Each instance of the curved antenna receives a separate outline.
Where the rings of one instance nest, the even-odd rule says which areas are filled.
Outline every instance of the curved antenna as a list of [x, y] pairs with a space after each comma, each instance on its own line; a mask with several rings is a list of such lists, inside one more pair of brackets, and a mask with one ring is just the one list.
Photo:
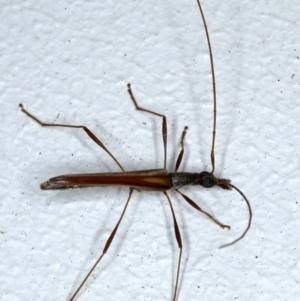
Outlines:
[[250, 228], [251, 227], [252, 215], [252, 210], [250, 204], [250, 203], [242, 191], [237, 188], [237, 187], [232, 184], [228, 183], [226, 183], [226, 186], [228, 186], [231, 188], [235, 189], [244, 199], [248, 207], [249, 214], [249, 218], [247, 227], [246, 228], [240, 237], [239, 237], [233, 241], [229, 243], [225, 244], [219, 247], [222, 248], [227, 247], [232, 245], [241, 240], [246, 234]]
[[213, 114], [213, 125], [212, 140], [211, 155], [211, 159], [212, 169], [211, 174], [213, 174], [215, 167], [215, 161], [214, 148], [215, 144], [216, 128], [216, 107], [217, 103], [216, 96], [216, 87], [215, 78], [214, 67], [213, 58], [210, 40], [207, 26], [202, 8], [199, 0], [197, 0], [198, 5], [202, 19], [205, 30], [209, 52], [210, 58], [211, 72], [212, 76], [213, 96], [214, 105]]

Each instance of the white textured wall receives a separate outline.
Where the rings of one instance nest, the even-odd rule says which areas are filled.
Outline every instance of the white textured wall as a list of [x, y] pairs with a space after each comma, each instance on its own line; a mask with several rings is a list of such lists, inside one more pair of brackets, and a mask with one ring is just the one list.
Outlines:
[[[102, 250], [104, 243], [117, 220], [127, 196], [127, 190], [112, 188], [43, 192], [38, 185], [52, 176], [67, 173], [119, 171], [113, 161], [80, 130], [42, 128], [20, 112], [18, 105], [21, 101], [32, 113], [45, 121], [87, 125], [105, 144], [127, 170], [162, 168], [162, 149], [159, 118], [135, 111], [126, 90], [126, 84], [130, 82], [140, 105], [168, 116], [168, 168], [172, 171], [179, 148], [179, 139], [184, 125], [189, 126], [186, 142], [186, 154], [181, 170], [190, 171], [210, 170], [210, 153], [212, 114], [212, 97], [207, 46], [201, 20], [195, 0], [151, 1], [12, 1], [1, 2], [0, 44], [1, 165], [0, 236], [0, 300], [67, 300]], [[216, 176], [229, 178], [248, 196], [253, 208], [253, 225], [245, 239], [232, 247], [220, 250], [218, 246], [239, 236], [246, 226], [248, 214], [246, 206], [238, 194], [217, 189], [208, 191], [200, 187], [182, 190], [201, 206], [232, 227], [232, 231], [224, 231], [189, 206], [174, 193], [170, 193], [182, 233], [184, 248], [179, 300], [218, 300], [293, 301], [299, 298], [300, 262], [299, 239], [300, 235], [299, 140], [300, 54], [299, 29], [300, 1], [202, 1], [213, 47], [217, 83], [218, 113], [216, 152]], [[77, 300], [170, 300], [178, 255], [169, 208], [163, 194], [135, 192], [120, 230], [109, 252]]]

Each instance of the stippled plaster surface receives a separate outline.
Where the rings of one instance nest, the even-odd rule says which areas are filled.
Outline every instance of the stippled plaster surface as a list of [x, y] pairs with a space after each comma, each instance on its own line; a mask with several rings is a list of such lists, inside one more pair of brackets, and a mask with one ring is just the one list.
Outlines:
[[[207, 44], [196, 1], [13, 1], [1, 1], [0, 50], [1, 161], [0, 240], [0, 300], [67, 300], [100, 253], [122, 210], [128, 194], [127, 189], [104, 188], [60, 191], [40, 191], [39, 184], [53, 176], [66, 173], [105, 172], [119, 171], [115, 163], [80, 130], [42, 128], [19, 111], [18, 104], [22, 102], [27, 109], [44, 121], [86, 125], [95, 133], [127, 170], [162, 168], [163, 160], [159, 118], [135, 111], [126, 89], [129, 81], [140, 105], [166, 115], [168, 119], [168, 167], [172, 172], [179, 149], [180, 132], [187, 124], [186, 151], [181, 170], [194, 172], [210, 169], [210, 156], [212, 117], [212, 92]], [[246, 205], [238, 194], [217, 189], [207, 190], [200, 187], [182, 190], [192, 199], [223, 222], [232, 225], [230, 232], [220, 229], [208, 219], [193, 209], [175, 193], [170, 193], [182, 236], [184, 248], [178, 301], [211, 300], [295, 301], [299, 298], [300, 260], [299, 240], [300, 200], [299, 175], [300, 57], [299, 26], [300, 5], [298, 1], [211, 1], [202, 2], [210, 33], [215, 63], [218, 104], [215, 176], [229, 178], [248, 196], [253, 208], [253, 224], [245, 239], [231, 247], [219, 250], [218, 246], [239, 236], [246, 226], [248, 215]], [[170, 300], [178, 253], [169, 207], [163, 195], [157, 193], [135, 192], [118, 233], [109, 251], [77, 300]]]

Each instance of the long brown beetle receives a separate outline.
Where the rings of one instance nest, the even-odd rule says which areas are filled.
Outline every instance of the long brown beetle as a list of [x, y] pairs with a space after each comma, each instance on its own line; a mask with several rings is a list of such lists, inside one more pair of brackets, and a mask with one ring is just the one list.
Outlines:
[[123, 172], [112, 173], [75, 174], [56, 176], [41, 184], [41, 190], [50, 190], [102, 186], [116, 186], [129, 187], [129, 195], [122, 213], [114, 229], [108, 239], [101, 254], [86, 276], [71, 297], [70, 301], [74, 300], [104, 255], [108, 250], [113, 240], [124, 215], [134, 189], [139, 190], [160, 191], [165, 195], [169, 204], [172, 213], [175, 235], [178, 244], [179, 252], [175, 282], [172, 300], [175, 301], [178, 293], [178, 287], [182, 254], [182, 243], [181, 236], [171, 201], [166, 191], [172, 188], [179, 194], [193, 207], [207, 216], [214, 222], [222, 228], [230, 229], [229, 225], [224, 225], [207, 212], [203, 210], [192, 200], [178, 189], [184, 186], [199, 185], [208, 188], [218, 186], [224, 189], [228, 190], [233, 188], [243, 197], [247, 204], [249, 211], [249, 219], [248, 224], [242, 235], [230, 243], [224, 245], [220, 247], [230, 246], [243, 238], [251, 226], [252, 213], [249, 201], [243, 193], [227, 179], [219, 179], [214, 176], [215, 164], [215, 156], [214, 151], [216, 132], [216, 89], [213, 59], [210, 41], [207, 27], [204, 15], [199, 0], [197, 1], [199, 9], [204, 26], [209, 50], [212, 77], [214, 110], [213, 111], [213, 130], [212, 134], [211, 159], [212, 168], [211, 172], [204, 171], [199, 173], [178, 172], [184, 153], [184, 140], [188, 127], [184, 128], [180, 142], [181, 146], [181, 150], [178, 156], [173, 174], [166, 169], [167, 155], [167, 121], [166, 116], [139, 106], [133, 94], [130, 83], [128, 86], [128, 92], [133, 103], [136, 109], [162, 118], [162, 133], [164, 153], [164, 169], [158, 169], [126, 172], [120, 163], [96, 136], [87, 127], [80, 125], [56, 124], [44, 123], [30, 113], [20, 104], [21, 111], [41, 125], [45, 127], [61, 127], [83, 129], [89, 137], [105, 151], [115, 162]]

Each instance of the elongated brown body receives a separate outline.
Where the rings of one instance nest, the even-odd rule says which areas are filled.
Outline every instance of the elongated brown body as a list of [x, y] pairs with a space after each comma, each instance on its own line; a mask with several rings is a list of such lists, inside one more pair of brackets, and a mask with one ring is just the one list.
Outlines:
[[52, 178], [41, 184], [41, 190], [52, 190], [74, 188], [105, 186], [120, 186], [134, 188], [139, 190], [162, 191], [166, 191], [171, 188], [175, 189], [189, 185], [205, 185], [202, 180], [207, 179], [206, 172], [198, 173], [190, 173], [182, 172], [170, 173], [165, 169], [155, 169], [153, 170], [148, 170], [124, 172], [108, 173], [78, 174], [63, 175]]
[[169, 175], [168, 171], [163, 169], [156, 170], [133, 171], [127, 172], [105, 173], [81, 174], [63, 175], [52, 178], [45, 182], [41, 184], [41, 189], [46, 190], [60, 189], [75, 188], [86, 187], [109, 186], [121, 186], [130, 187], [143, 190], [166, 191], [172, 187], [172, 182]]

